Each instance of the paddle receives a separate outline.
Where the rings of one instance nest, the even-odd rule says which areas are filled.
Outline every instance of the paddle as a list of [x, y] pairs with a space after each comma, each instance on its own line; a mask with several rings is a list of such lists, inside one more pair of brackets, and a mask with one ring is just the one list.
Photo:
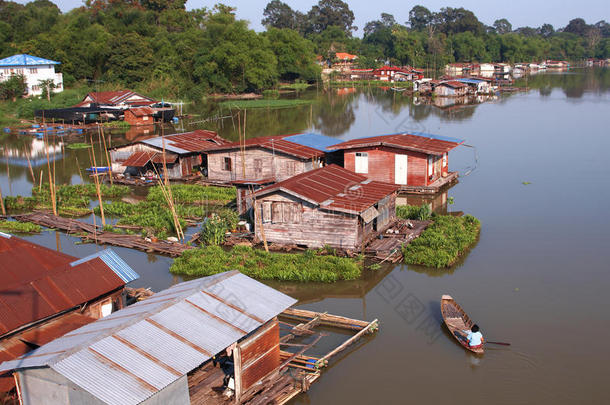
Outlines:
[[508, 346], [512, 345], [510, 343], [500, 342], [489, 341], [485, 341], [485, 343], [492, 344], [507, 346]]

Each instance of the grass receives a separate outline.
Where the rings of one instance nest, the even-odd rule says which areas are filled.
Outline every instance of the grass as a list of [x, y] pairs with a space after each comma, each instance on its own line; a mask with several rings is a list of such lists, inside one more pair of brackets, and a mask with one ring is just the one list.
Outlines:
[[0, 220], [0, 230], [12, 233], [38, 233], [42, 231], [42, 227], [36, 224], [28, 222], [18, 222], [14, 221]]
[[481, 225], [479, 220], [469, 214], [462, 217], [444, 216], [432, 215], [433, 223], [417, 238], [403, 248], [404, 261], [409, 264], [415, 264], [438, 268], [449, 267], [455, 263], [458, 259], [463, 254], [476, 243], [480, 230]]
[[225, 250], [218, 246], [208, 246], [185, 251], [182, 256], [174, 260], [170, 268], [170, 273], [191, 276], [208, 276], [229, 270], [236, 269], [249, 276], [257, 279], [306, 282], [335, 282], [341, 280], [352, 280], [360, 277], [361, 268], [358, 262], [352, 259], [326, 255], [319, 255], [319, 251], [308, 251], [304, 254], [268, 253], [262, 250], [244, 246], [236, 246], [229, 250]]
[[312, 104], [315, 100], [287, 99], [258, 99], [254, 100], [237, 100], [225, 101], [220, 103], [221, 107], [232, 109], [265, 108], [280, 108], [293, 107]]
[[67, 145], [66, 148], [71, 150], [86, 149], [91, 147], [91, 145], [86, 143], [73, 143]]

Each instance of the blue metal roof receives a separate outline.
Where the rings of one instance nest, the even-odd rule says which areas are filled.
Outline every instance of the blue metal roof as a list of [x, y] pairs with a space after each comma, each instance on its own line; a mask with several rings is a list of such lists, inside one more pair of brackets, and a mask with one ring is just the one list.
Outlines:
[[85, 257], [69, 264], [73, 267], [91, 260], [95, 258], [100, 258], [112, 271], [126, 283], [133, 281], [139, 278], [139, 275], [111, 249], [106, 249], [104, 250]]
[[310, 147], [321, 151], [328, 152], [333, 152], [326, 148], [341, 142], [338, 139], [314, 133], [304, 133], [290, 136], [284, 138], [284, 140], [288, 141], [304, 146]]
[[18, 54], [0, 60], [0, 67], [13, 66], [30, 66], [60, 64], [60, 62], [50, 60], [26, 54]]
[[477, 84], [483, 82], [484, 82], [484, 80], [468, 78], [462, 78], [454, 80], [462, 83]]
[[[457, 138], [439, 135], [426, 133], [417, 131], [404, 131], [406, 132], [394, 133], [390, 134], [378, 135], [376, 136], [398, 135], [407, 134], [413, 135], [430, 138], [431, 139], [435, 139], [450, 142], [458, 143], [462, 143], [466, 140]], [[361, 139], [365, 139], [368, 137], [358, 138]], [[375, 135], [371, 137], [376, 137]]]

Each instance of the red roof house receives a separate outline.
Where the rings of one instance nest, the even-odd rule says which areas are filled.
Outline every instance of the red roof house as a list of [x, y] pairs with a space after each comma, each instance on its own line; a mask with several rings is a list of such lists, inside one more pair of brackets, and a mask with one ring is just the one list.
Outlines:
[[464, 142], [463, 140], [422, 133], [402, 133], [349, 140], [329, 147], [330, 150], [343, 151], [344, 168], [368, 177], [373, 180], [399, 185], [402, 190], [407, 192], [430, 193], [435, 193], [444, 185], [456, 179], [457, 173], [448, 172], [448, 152]]
[[148, 106], [157, 102], [153, 99], [128, 90], [119, 90], [121, 91], [116, 91], [94, 92], [88, 93], [82, 101], [73, 107], [89, 107], [93, 104], [97, 104], [103, 106]]
[[[110, 249], [105, 250], [81, 259], [56, 251], [4, 233], [0, 233], [0, 362], [14, 359], [76, 328], [108, 315], [124, 306], [123, 289], [126, 283], [140, 277]], [[14, 387], [14, 380], [11, 374], [2, 374], [0, 378], [0, 397]]]
[[303, 173], [262, 189], [254, 193], [254, 203], [256, 235], [261, 240], [264, 233], [267, 242], [303, 245], [310, 247], [321, 247], [325, 245], [346, 249], [356, 249], [379, 233], [385, 231], [395, 218], [395, 202], [398, 186], [369, 179], [339, 166], [333, 164]]

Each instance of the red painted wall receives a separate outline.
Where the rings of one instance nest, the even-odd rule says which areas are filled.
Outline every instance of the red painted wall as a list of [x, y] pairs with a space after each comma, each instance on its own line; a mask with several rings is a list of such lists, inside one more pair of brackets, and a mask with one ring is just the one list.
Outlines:
[[[395, 184], [395, 154], [404, 154], [408, 155], [407, 182], [407, 186], [427, 186], [438, 178], [442, 174], [435, 172], [433, 178], [429, 180], [427, 174], [428, 155], [423, 153], [394, 148], [383, 147], [377, 147], [353, 149], [344, 152], [344, 167], [349, 170], [355, 171], [355, 152], [364, 152], [368, 153], [368, 174], [363, 174], [373, 180], [381, 181]], [[447, 170], [448, 166], [443, 170]]]

